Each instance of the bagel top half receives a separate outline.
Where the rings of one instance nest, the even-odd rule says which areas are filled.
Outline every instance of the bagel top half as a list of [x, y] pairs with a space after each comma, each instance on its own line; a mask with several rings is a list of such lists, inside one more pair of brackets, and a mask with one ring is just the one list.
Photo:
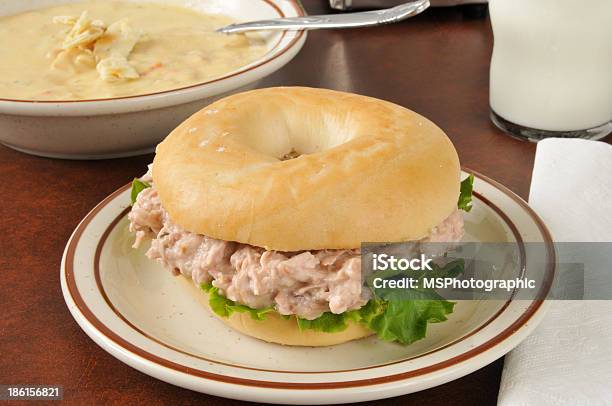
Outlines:
[[297, 87], [279, 87], [255, 90], [226, 97], [199, 111], [176, 128], [157, 148], [153, 169], [153, 178], [162, 204], [172, 220], [189, 231], [218, 239], [238, 242], [280, 251], [356, 248], [363, 242], [394, 242], [415, 240], [425, 236], [456, 209], [460, 183], [460, 168], [457, 154], [451, 142], [441, 129], [422, 116], [398, 105], [373, 98], [331, 90]]

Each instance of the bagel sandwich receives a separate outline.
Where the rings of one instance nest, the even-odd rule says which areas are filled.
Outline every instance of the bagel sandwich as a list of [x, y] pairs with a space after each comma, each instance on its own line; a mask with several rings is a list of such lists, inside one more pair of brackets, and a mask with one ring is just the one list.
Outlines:
[[427, 323], [444, 321], [453, 310], [453, 304], [443, 299], [395, 302], [377, 299], [362, 282], [361, 242], [458, 242], [464, 234], [462, 211], [471, 209], [471, 177], [461, 183], [458, 153], [442, 130], [427, 119], [403, 107], [374, 98], [330, 90], [299, 87], [280, 87], [247, 91], [217, 101], [185, 120], [157, 147], [155, 158], [146, 175], [133, 181], [129, 231], [135, 233], [135, 248], [148, 238], [152, 241], [146, 255], [185, 280], [186, 284], [221, 321], [244, 334], [273, 343], [302, 346], [334, 345], [375, 334], [381, 339], [408, 345], [425, 336]]

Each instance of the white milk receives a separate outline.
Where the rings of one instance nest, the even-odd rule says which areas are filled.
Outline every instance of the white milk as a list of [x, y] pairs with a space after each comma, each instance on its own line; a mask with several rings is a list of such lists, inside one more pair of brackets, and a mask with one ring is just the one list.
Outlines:
[[492, 110], [510, 122], [524, 126], [551, 131], [581, 130], [599, 126], [612, 120], [612, 0], [490, 0], [489, 5], [494, 35], [494, 45], [490, 73], [490, 101]]

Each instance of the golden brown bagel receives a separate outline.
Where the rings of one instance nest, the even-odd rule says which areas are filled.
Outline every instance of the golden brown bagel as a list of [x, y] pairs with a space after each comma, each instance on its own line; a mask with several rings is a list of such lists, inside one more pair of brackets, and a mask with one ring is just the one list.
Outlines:
[[[426, 118], [395, 104], [369, 97], [329, 90], [298, 87], [278, 87], [251, 91], [230, 96], [214, 103], [189, 118], [173, 131], [158, 147], [153, 167], [153, 178], [163, 206], [173, 220], [187, 230], [218, 239], [239, 242], [281, 251], [356, 248], [364, 241], [403, 241], [421, 239], [456, 209], [460, 180], [460, 168], [456, 151], [444, 132]], [[292, 152], [300, 154], [298, 158], [286, 160], [281, 159]]]

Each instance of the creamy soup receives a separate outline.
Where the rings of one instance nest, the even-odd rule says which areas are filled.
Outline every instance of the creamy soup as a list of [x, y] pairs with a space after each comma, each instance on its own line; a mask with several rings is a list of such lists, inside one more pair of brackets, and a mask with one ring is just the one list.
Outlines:
[[78, 100], [117, 97], [151, 93], [178, 88], [207, 81], [231, 72], [256, 60], [266, 52], [265, 42], [255, 35], [227, 35], [216, 33], [215, 29], [234, 22], [226, 16], [205, 14], [185, 8], [154, 3], [137, 3], [100, 0], [62, 5], [0, 18], [0, 98], [42, 100]]

